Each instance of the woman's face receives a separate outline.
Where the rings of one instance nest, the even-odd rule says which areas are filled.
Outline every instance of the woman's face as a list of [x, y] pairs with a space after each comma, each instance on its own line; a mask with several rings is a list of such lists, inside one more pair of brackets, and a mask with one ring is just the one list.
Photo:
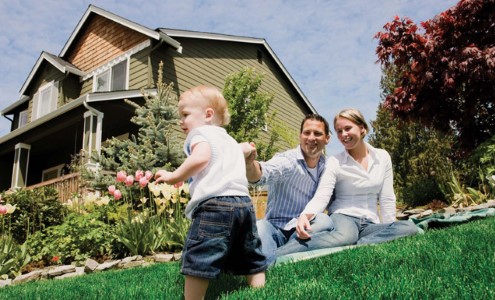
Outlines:
[[351, 150], [355, 148], [363, 143], [363, 138], [362, 138], [365, 134], [365, 130], [362, 125], [358, 125], [352, 121], [348, 119], [342, 117], [338, 117], [334, 125], [335, 129], [337, 133], [337, 137], [341, 143], [342, 143], [346, 150]]

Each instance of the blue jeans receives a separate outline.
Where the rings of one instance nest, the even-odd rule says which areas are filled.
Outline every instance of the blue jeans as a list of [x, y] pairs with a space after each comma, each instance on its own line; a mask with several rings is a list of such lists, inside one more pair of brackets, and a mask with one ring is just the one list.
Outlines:
[[[287, 231], [277, 227], [265, 219], [257, 220], [258, 233], [262, 244], [262, 251], [271, 266], [276, 261], [276, 252], [278, 248], [296, 239], [297, 235], [295, 228], [291, 230]], [[312, 228], [313, 233], [333, 230], [334, 226], [331, 218], [327, 215], [323, 213], [319, 213], [310, 223]]]
[[239, 275], [246, 275], [258, 273], [267, 269], [269, 265], [265, 257], [262, 253], [261, 242], [257, 233], [256, 219], [252, 202], [249, 196], [224, 196], [211, 198], [201, 203], [193, 212], [193, 220], [189, 230], [183, 252], [182, 259], [181, 274], [204, 278], [218, 278], [219, 274], [224, 271]]
[[292, 253], [308, 251], [325, 248], [329, 248], [357, 244], [372, 244], [384, 242], [411, 235], [418, 233], [418, 229], [414, 223], [409, 221], [399, 221], [391, 223], [379, 224], [373, 223], [368, 220], [344, 215], [336, 213], [330, 216], [333, 221], [335, 228], [333, 231], [321, 232], [314, 234], [311, 238], [306, 240], [294, 239], [284, 245], [276, 250], [276, 256], [280, 256]]

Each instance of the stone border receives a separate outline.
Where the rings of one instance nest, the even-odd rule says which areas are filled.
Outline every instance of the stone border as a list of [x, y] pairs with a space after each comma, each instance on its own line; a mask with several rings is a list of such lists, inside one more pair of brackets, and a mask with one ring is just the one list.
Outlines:
[[101, 264], [92, 259], [87, 259], [84, 266], [78, 267], [74, 265], [70, 265], [52, 266], [20, 275], [13, 279], [0, 280], [0, 288], [11, 285], [15, 285], [37, 280], [48, 279], [61, 279], [74, 277], [96, 272], [119, 269], [126, 269], [150, 265], [154, 263], [162, 263], [166, 262], [177, 261], [181, 259], [182, 252], [180, 253], [159, 253], [151, 256], [147, 256], [144, 258], [140, 255], [138, 255], [116, 260], [109, 260], [102, 263]]

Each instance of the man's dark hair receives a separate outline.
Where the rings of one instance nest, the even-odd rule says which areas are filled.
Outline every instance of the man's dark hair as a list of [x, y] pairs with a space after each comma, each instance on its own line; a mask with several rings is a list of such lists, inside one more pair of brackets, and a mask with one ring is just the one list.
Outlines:
[[330, 132], [329, 124], [325, 118], [318, 114], [308, 114], [308, 116], [307, 114], [301, 123], [300, 132], [301, 133], [302, 133], [304, 125], [304, 123], [308, 120], [313, 120], [318, 121], [324, 123], [324, 127], [325, 133], [327, 136], [330, 135], [331, 131]]

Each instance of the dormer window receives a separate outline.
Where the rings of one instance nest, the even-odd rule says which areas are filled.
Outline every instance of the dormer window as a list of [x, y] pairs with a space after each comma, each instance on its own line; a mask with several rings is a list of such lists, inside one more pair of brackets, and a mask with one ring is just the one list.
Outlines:
[[128, 59], [124, 59], [124, 60], [110, 66], [105, 70], [99, 73], [94, 76], [94, 86], [93, 90], [96, 92], [103, 92], [112, 91], [127, 90], [127, 81]]
[[32, 120], [36, 120], [49, 113], [57, 109], [58, 89], [58, 82], [53, 81], [40, 87], [33, 97], [33, 105]]
[[19, 117], [18, 128], [25, 126], [28, 122], [28, 110], [24, 110], [19, 113]]

